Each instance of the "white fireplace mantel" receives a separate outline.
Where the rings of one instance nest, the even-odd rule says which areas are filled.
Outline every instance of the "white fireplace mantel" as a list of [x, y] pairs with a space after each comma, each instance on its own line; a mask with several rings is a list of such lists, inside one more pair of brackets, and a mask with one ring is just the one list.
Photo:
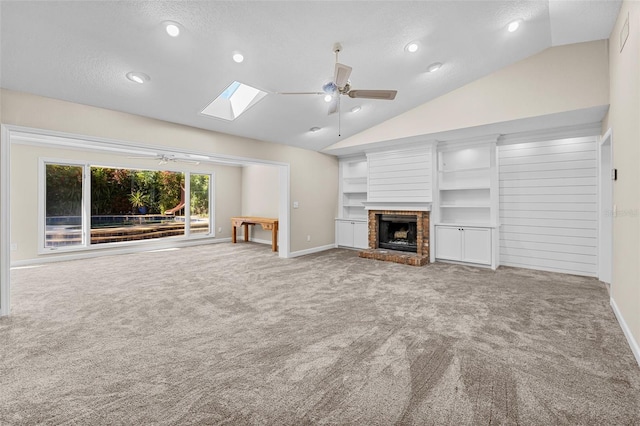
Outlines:
[[385, 210], [408, 211], [431, 211], [432, 206], [432, 202], [400, 202], [378, 201], [374, 202], [368, 201], [362, 203], [365, 207], [366, 210]]

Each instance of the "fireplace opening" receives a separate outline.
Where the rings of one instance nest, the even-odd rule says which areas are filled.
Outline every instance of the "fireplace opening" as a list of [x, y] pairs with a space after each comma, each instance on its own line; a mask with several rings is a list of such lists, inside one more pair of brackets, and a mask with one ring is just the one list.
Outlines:
[[387, 249], [417, 253], [417, 216], [397, 215], [380, 215], [378, 222], [378, 247]]

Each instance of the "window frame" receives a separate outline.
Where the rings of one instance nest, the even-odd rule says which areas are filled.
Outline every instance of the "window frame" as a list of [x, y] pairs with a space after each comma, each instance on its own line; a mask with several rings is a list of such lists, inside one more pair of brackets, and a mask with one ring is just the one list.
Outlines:
[[[215, 171], [196, 171], [175, 169], [170, 167], [126, 166], [109, 162], [89, 162], [60, 158], [40, 157], [38, 171], [38, 245], [37, 254], [43, 255], [66, 252], [77, 252], [115, 248], [142, 246], [153, 246], [166, 241], [186, 241], [199, 240], [216, 237], [215, 226]], [[184, 174], [185, 184], [185, 208], [185, 225], [185, 231], [183, 235], [170, 237], [141, 240], [115, 242], [96, 244], [91, 244], [91, 167], [101, 167], [117, 169], [152, 171], [158, 172], [167, 171]], [[82, 243], [78, 245], [55, 247], [45, 247], [46, 239], [46, 165], [78, 166], [82, 168]], [[190, 231], [191, 214], [190, 209], [191, 202], [190, 185], [191, 174], [204, 175], [209, 175], [209, 232], [193, 234]]]

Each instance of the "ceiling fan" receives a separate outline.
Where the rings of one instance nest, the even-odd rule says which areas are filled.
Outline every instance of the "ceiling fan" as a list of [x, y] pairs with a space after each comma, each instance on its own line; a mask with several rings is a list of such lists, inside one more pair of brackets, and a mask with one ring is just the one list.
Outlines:
[[[131, 156], [126, 158], [137, 159], [148, 159], [157, 160], [159, 165], [164, 165], [170, 162], [179, 162], [198, 165], [201, 161], [195, 158], [200, 156], [185, 155], [187, 156], [178, 156], [174, 154], [155, 154], [157, 155], [141, 156]], [[203, 156], [202, 156], [202, 159], [208, 158]]]
[[338, 62], [338, 55], [342, 48], [341, 43], [334, 43], [333, 50], [336, 58], [334, 75], [333, 80], [327, 83], [322, 86], [322, 91], [312, 92], [278, 92], [276, 93], [287, 95], [320, 95], [331, 96], [328, 114], [332, 114], [340, 111], [340, 95], [346, 95], [352, 98], [359, 98], [381, 100], [393, 100], [398, 92], [395, 90], [372, 90], [352, 89], [349, 78], [353, 68]]

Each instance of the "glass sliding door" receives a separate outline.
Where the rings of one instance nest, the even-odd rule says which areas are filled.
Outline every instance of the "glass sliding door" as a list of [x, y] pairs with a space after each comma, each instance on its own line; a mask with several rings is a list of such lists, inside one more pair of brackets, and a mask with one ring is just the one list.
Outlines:
[[92, 166], [91, 171], [91, 244], [113, 243], [164, 238], [185, 235], [184, 202], [184, 174], [178, 172], [107, 168]]
[[210, 186], [211, 176], [207, 174], [190, 174], [190, 234], [208, 234], [211, 232], [210, 225]]
[[45, 225], [44, 248], [51, 248], [81, 246], [84, 244], [83, 222], [83, 166], [56, 164], [45, 164]]
[[45, 224], [39, 234], [40, 248], [46, 250], [80, 249], [103, 244], [114, 244], [157, 239], [214, 236], [211, 213], [213, 174], [187, 173], [163, 170], [143, 170], [127, 168], [106, 167], [41, 160], [41, 201], [39, 209], [40, 224]]

